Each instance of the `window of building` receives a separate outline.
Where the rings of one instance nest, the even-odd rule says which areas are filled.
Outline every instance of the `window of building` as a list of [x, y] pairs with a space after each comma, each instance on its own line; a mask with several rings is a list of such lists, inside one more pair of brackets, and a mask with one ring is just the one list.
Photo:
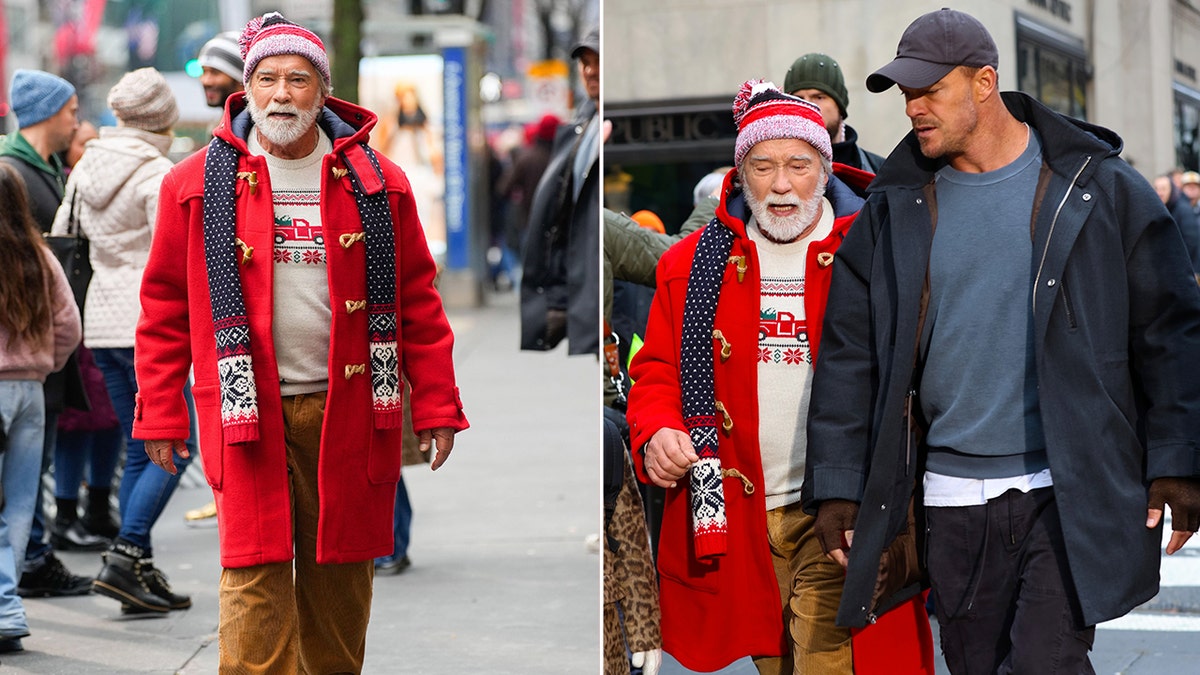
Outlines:
[[1191, 170], [1200, 169], [1200, 92], [1175, 82], [1173, 86], [1174, 92], [1174, 138], [1176, 154], [1176, 164]]
[[1089, 68], [1082, 39], [1045, 26], [1018, 14], [1016, 20], [1018, 88], [1057, 112], [1082, 120], [1087, 116], [1087, 85]]

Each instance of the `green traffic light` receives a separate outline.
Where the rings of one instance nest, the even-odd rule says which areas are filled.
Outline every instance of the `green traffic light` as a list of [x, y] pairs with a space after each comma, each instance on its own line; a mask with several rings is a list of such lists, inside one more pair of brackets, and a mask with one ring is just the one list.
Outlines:
[[197, 78], [203, 73], [203, 69], [198, 60], [199, 59], [190, 59], [185, 65], [184, 69], [187, 75], [192, 77]]

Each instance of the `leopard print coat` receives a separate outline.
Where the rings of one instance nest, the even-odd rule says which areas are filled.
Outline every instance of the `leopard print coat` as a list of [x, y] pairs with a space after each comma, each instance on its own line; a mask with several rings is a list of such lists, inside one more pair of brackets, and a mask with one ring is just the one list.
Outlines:
[[[650, 543], [641, 499], [628, 456], [626, 456], [622, 489], [619, 494], [615, 510], [607, 531], [608, 538], [602, 544], [604, 568], [604, 609], [605, 675], [630, 675], [630, 664], [625, 649], [632, 653], [661, 648], [660, 617], [656, 573], [650, 553]], [[616, 542], [616, 551], [610, 550], [609, 540]], [[625, 620], [622, 627], [621, 614]]]

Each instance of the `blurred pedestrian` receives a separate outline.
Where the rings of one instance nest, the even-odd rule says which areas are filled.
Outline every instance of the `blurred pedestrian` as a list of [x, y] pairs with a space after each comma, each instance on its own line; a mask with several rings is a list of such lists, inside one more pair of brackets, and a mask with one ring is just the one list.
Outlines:
[[[91, 351], [81, 344], [75, 355], [90, 409], [82, 410], [67, 406], [58, 417], [52, 470], [54, 478], [55, 513], [50, 532], [50, 545], [56, 550], [105, 550], [120, 529], [112, 514], [111, 498], [112, 486], [124, 444], [124, 436], [101, 372]], [[99, 132], [91, 122], [81, 121], [70, 147], [61, 155], [70, 184], [70, 172], [79, 162], [89, 141], [98, 138]], [[78, 199], [67, 198], [59, 209], [69, 221], [70, 210], [79, 211]], [[80, 493], [87, 472], [85, 510], [79, 514]], [[78, 305], [82, 316], [85, 307]], [[79, 233], [77, 222], [73, 232]], [[76, 291], [76, 301], [82, 300]]]
[[600, 58], [599, 28], [592, 28], [572, 49], [571, 56], [576, 60], [588, 97], [577, 110], [575, 121], [556, 143], [549, 163], [535, 191], [530, 208], [528, 231], [522, 256], [523, 269], [521, 290], [521, 349], [542, 351], [552, 349], [566, 337], [568, 341], [568, 354], [598, 354], [600, 337], [599, 314], [600, 275], [599, 268], [599, 221], [601, 121], [598, 114]]
[[[0, 162], [8, 163], [20, 173], [24, 181], [27, 198], [35, 223], [44, 234], [50, 231], [56, 212], [63, 199], [66, 176], [60, 155], [69, 149], [78, 128], [78, 98], [73, 85], [61, 78], [43, 71], [21, 69], [14, 74], [10, 91], [10, 103], [19, 123], [19, 131], [8, 135], [0, 145]], [[91, 578], [72, 574], [54, 553], [53, 546], [47, 540], [43, 504], [39, 499], [35, 506], [19, 589], [25, 597], [78, 595], [90, 593]], [[45, 379], [45, 428], [42, 473], [48, 477], [57, 442], [57, 424], [60, 413], [67, 407], [87, 410], [90, 406], [84, 394], [84, 381], [77, 358], [72, 356], [64, 367]]]
[[[139, 386], [134, 376], [134, 335], [139, 308], [138, 289], [150, 246], [161, 181], [173, 164], [166, 156], [172, 142], [172, 131], [180, 112], [164, 75], [152, 68], [141, 68], [125, 74], [110, 90], [106, 101], [116, 117], [117, 126], [102, 128], [100, 138], [92, 142], [68, 181], [67, 192], [77, 200], [79, 228], [89, 240], [93, 274], [84, 308], [85, 344], [93, 353], [126, 436], [126, 459], [118, 493], [120, 529], [104, 557], [104, 564], [93, 585], [95, 591], [138, 610], [163, 612], [191, 607], [190, 597], [173, 593], [164, 575], [154, 567], [151, 529], [177, 486], [179, 474], [170, 475], [151, 466], [141, 443], [131, 435]], [[56, 233], [66, 233], [71, 201], [59, 209], [54, 228]]]
[[866, 78], [867, 89], [879, 93], [898, 84], [912, 126], [871, 186], [871, 197], [837, 253], [828, 302], [842, 310], [827, 314], [810, 407], [804, 505], [816, 518], [816, 535], [828, 555], [848, 568], [837, 621], [859, 627], [871, 622], [879, 564], [891, 539], [906, 526], [910, 504], [921, 522], [943, 653], [951, 673], [1092, 673], [1089, 656], [1098, 623], [1121, 616], [1158, 593], [1164, 503], [1171, 507], [1173, 528], [1165, 552], [1175, 553], [1200, 526], [1200, 480], [1195, 439], [1200, 438], [1200, 379], [1182, 374], [1200, 361], [1200, 296], [1177, 228], [1144, 179], [1121, 158], [1122, 139], [1106, 129], [1055, 113], [1025, 93], [999, 91], [997, 46], [983, 23], [966, 13], [945, 9], [918, 16], [901, 35], [896, 58]]
[[545, 114], [537, 122], [527, 125], [526, 142], [514, 151], [513, 159], [497, 186], [497, 191], [509, 200], [511, 207], [508, 227], [505, 232], [504, 244], [517, 256], [519, 262], [529, 219], [529, 212], [535, 190], [548, 165], [556, 134], [561, 122], [554, 114]]
[[32, 218], [22, 177], [10, 164], [0, 163], [0, 220], [0, 334], [0, 436], [3, 440], [0, 476], [3, 498], [0, 508], [0, 653], [22, 651], [21, 638], [29, 636], [29, 625], [16, 587], [29, 535], [34, 507], [40, 500], [40, 477], [44, 443], [45, 409], [42, 383], [49, 372], [62, 368], [80, 341], [81, 328], [78, 310], [64, 272], [44, 242]]
[[454, 379], [451, 331], [433, 283], [436, 272], [404, 173], [366, 144], [376, 118], [370, 111], [331, 97], [329, 59], [318, 35], [274, 12], [251, 20], [241, 35], [246, 94], [234, 94], [207, 150], [188, 157], [164, 178], [154, 236], [140, 294], [143, 309], [135, 341], [138, 400], [134, 431], [155, 463], [172, 474], [190, 428], [183, 392], [193, 360], [205, 471], [217, 500], [221, 561], [219, 643], [222, 672], [361, 672], [375, 558], [394, 551], [392, 507], [401, 465], [402, 387], [412, 387], [411, 419], [422, 452], [436, 443], [435, 471], [449, 458], [457, 431], [467, 428]]
[[1152, 181], [1155, 191], [1179, 228], [1194, 274], [1200, 275], [1200, 221], [1187, 198], [1183, 196], [1181, 190], [1177, 189], [1171, 174], [1167, 173], [1156, 177]]
[[202, 70], [199, 81], [203, 89], [206, 103], [210, 107], [224, 108], [227, 100], [234, 93], [243, 91], [242, 72], [244, 67], [238, 42], [239, 34], [235, 31], [226, 31], [218, 34], [203, 45], [197, 58]]

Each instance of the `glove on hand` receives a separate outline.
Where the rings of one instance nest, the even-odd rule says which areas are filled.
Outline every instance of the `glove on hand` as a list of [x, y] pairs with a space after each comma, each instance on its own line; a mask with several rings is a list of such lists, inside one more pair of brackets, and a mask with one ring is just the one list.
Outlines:
[[636, 668], [640, 668], [643, 675], [658, 675], [660, 669], [662, 658], [662, 653], [661, 649], [648, 650], [650, 651], [632, 653], [631, 658], [631, 665]]
[[813, 527], [814, 533], [824, 552], [828, 555], [833, 551], [843, 549], [843, 533], [848, 530], [854, 530], [859, 504], [853, 501], [838, 499], [831, 499], [820, 502]]
[[1200, 479], [1179, 477], [1162, 477], [1153, 480], [1149, 490], [1149, 508], [1162, 510], [1164, 503], [1170, 506], [1173, 530], [1195, 532], [1200, 528]]

